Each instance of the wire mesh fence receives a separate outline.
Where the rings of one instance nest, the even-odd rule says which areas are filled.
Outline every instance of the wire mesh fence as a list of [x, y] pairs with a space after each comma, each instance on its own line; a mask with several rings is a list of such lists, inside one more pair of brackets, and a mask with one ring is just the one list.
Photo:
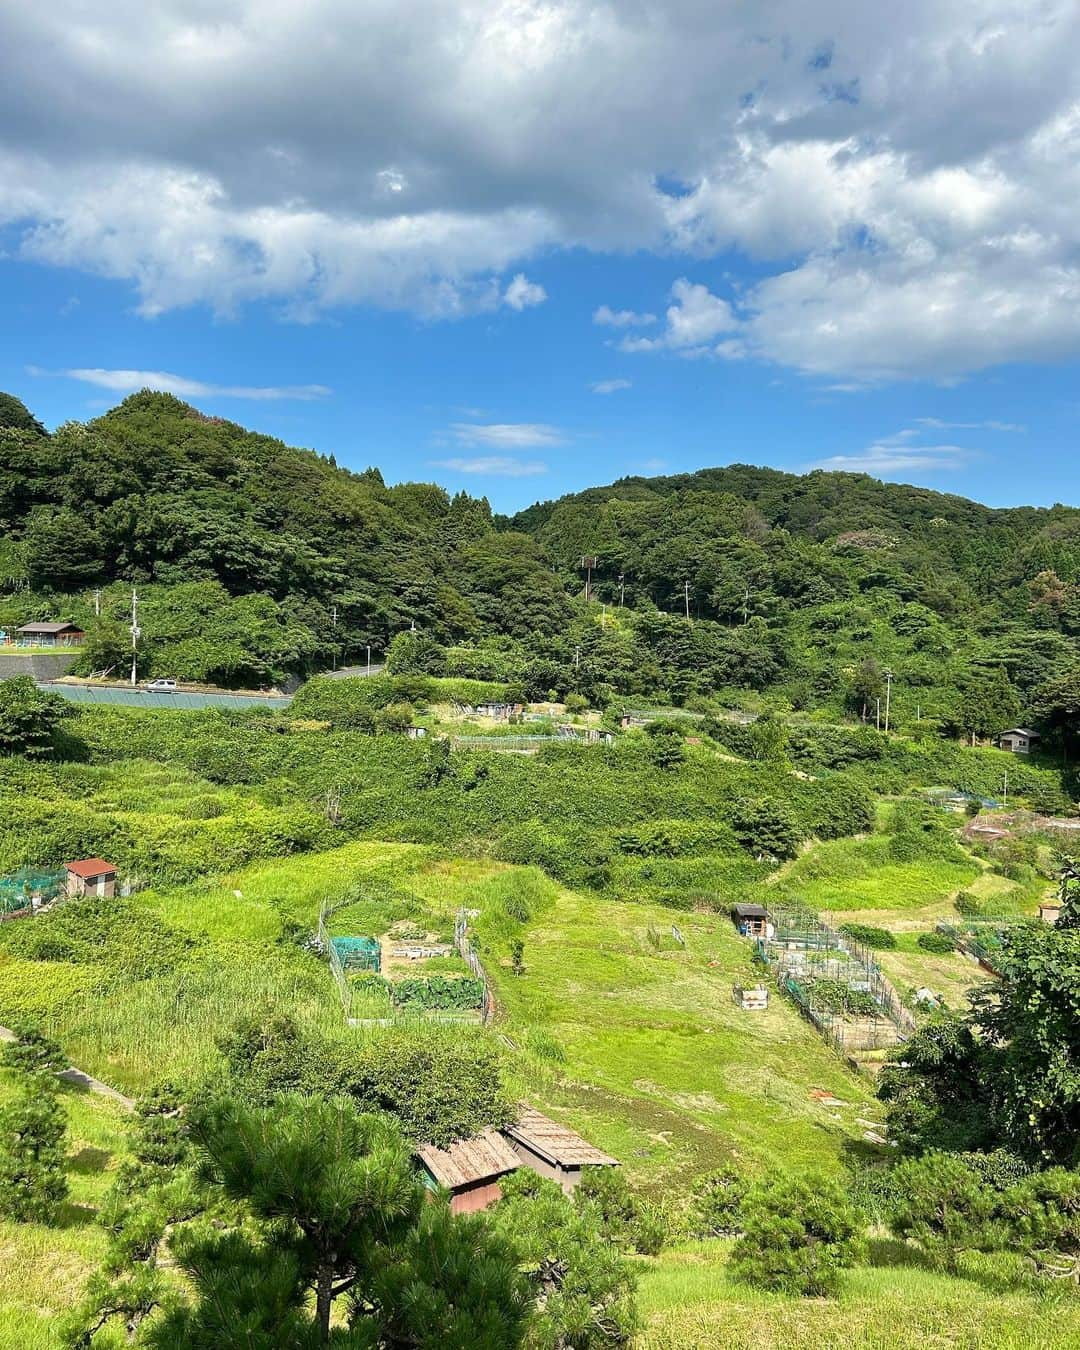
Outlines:
[[769, 909], [768, 933], [756, 940], [757, 956], [771, 972], [779, 988], [788, 995], [828, 1041], [844, 1055], [888, 1048], [914, 1032], [916, 1021], [880, 968], [869, 949], [821, 921], [817, 915], [805, 908], [783, 906]]
[[986, 917], [970, 921], [962, 926], [939, 920], [936, 930], [952, 940], [958, 950], [976, 959], [990, 973], [997, 974], [1003, 943], [1003, 938], [1008, 928], [1018, 921], [1015, 917]]
[[491, 1021], [496, 1009], [496, 1003], [492, 989], [485, 970], [476, 953], [468, 936], [468, 913], [462, 908], [456, 916], [455, 925], [454, 944], [458, 952], [472, 973], [483, 985], [482, 1019], [485, 1024]]
[[24, 868], [0, 878], [0, 918], [13, 918], [33, 913], [35, 909], [54, 900], [65, 891], [65, 871], [61, 869]]

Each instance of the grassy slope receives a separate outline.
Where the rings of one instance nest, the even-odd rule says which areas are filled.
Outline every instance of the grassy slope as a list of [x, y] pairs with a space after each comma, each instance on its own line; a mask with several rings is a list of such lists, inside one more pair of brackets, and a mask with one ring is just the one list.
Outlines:
[[[53, 1350], [57, 1345], [54, 1319], [78, 1299], [87, 1276], [100, 1264], [106, 1245], [106, 1234], [94, 1222], [94, 1213], [111, 1182], [111, 1174], [121, 1147], [124, 1112], [111, 1101], [64, 1087], [61, 1099], [69, 1116], [68, 1174], [71, 1193], [56, 1227], [0, 1221], [0, 1350]], [[11, 1076], [0, 1073], [0, 1100], [7, 1100], [12, 1090]]]
[[[731, 983], [753, 979], [748, 947], [723, 916], [703, 914], [675, 915], [687, 945], [683, 951], [667, 935], [659, 952], [648, 941], [648, 928], [669, 935], [673, 913], [660, 907], [606, 902], [563, 890], [551, 908], [526, 929], [524, 977], [515, 977], [504, 963], [492, 966], [511, 1036], [541, 1052], [526, 1056], [519, 1070], [522, 1088], [538, 1101], [558, 1109], [642, 1178], [709, 1168], [737, 1152], [755, 1163], [836, 1168], [844, 1140], [862, 1136], [857, 1117], [875, 1112], [867, 1083], [848, 1071], [790, 1006], [775, 995], [767, 1013], [743, 1013], [732, 1003]], [[836, 1096], [846, 1105], [827, 1108], [809, 1094], [816, 1087]], [[564, 1062], [552, 1061], [551, 1048], [536, 1038], [535, 1027], [554, 1040]]]
[[1032, 1286], [1020, 1265], [1007, 1259], [974, 1258], [965, 1262], [963, 1279], [921, 1268], [912, 1252], [892, 1242], [872, 1242], [872, 1265], [849, 1272], [840, 1300], [803, 1300], [757, 1293], [730, 1280], [724, 1265], [727, 1243], [712, 1241], [677, 1250], [642, 1265], [638, 1296], [646, 1328], [639, 1342], [641, 1350], [835, 1350], [1065, 1350], [1080, 1343], [1080, 1300]]

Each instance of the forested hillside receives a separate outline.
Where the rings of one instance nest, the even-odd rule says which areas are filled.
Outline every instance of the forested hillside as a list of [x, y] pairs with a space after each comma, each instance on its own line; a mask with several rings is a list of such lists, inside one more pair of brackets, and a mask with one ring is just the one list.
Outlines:
[[[821, 708], [874, 717], [891, 670], [890, 712], [894, 726], [927, 722], [953, 734], [985, 736], [1020, 717], [1039, 719], [1046, 732], [1074, 726], [1077, 700], [1075, 640], [1080, 633], [1080, 511], [1070, 507], [991, 509], [964, 499], [848, 474], [795, 475], [737, 465], [673, 477], [629, 478], [501, 518], [484, 501], [423, 484], [386, 485], [378, 469], [352, 474], [325, 457], [208, 417], [172, 396], [143, 392], [88, 425], [68, 423], [50, 436], [16, 399], [0, 402], [0, 607], [3, 626], [38, 618], [72, 618], [91, 634], [80, 666], [86, 674], [119, 665], [126, 651], [130, 582], [140, 585], [146, 672], [237, 685], [263, 684], [389, 648], [397, 671], [519, 681], [531, 697], [577, 692], [591, 701], [716, 697], [745, 705], [764, 694], [797, 711]], [[593, 557], [591, 604], [584, 603], [584, 557]]]

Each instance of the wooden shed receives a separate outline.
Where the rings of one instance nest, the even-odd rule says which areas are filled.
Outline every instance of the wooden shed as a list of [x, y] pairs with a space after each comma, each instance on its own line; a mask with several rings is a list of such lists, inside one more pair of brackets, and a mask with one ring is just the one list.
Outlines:
[[1039, 733], [1031, 729], [1015, 728], [1001, 732], [998, 738], [1000, 749], [1017, 754], [1029, 754], [1033, 746], [1040, 738]]
[[618, 1166], [618, 1161], [596, 1148], [569, 1127], [553, 1121], [534, 1108], [523, 1105], [515, 1122], [504, 1129], [504, 1133], [519, 1162], [534, 1171], [559, 1183], [565, 1193], [571, 1194], [579, 1183], [583, 1166]]
[[476, 1212], [494, 1204], [501, 1196], [500, 1179], [521, 1165], [520, 1160], [507, 1141], [497, 1130], [490, 1128], [476, 1136], [456, 1142], [443, 1150], [429, 1143], [419, 1147], [416, 1154], [430, 1182], [447, 1188], [451, 1193], [451, 1212], [456, 1213]]
[[768, 927], [768, 911], [763, 905], [741, 903], [733, 906], [731, 912], [732, 919], [741, 935], [755, 937], [766, 936]]
[[72, 622], [33, 622], [22, 626], [16, 630], [19, 645], [39, 647], [64, 647], [81, 645], [86, 634]]
[[71, 862], [64, 865], [66, 894], [70, 897], [93, 895], [111, 897], [116, 894], [117, 868], [99, 857]]

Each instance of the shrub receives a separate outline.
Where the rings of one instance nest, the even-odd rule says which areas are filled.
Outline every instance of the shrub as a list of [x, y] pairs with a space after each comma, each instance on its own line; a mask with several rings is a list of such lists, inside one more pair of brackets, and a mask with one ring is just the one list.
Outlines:
[[860, 1216], [837, 1184], [823, 1177], [782, 1178], [757, 1185], [747, 1195], [742, 1212], [743, 1233], [734, 1246], [731, 1259], [731, 1271], [739, 1279], [758, 1288], [806, 1296], [831, 1296], [838, 1293], [843, 1270], [855, 1264], [862, 1252]]
[[944, 1152], [929, 1152], [922, 1157], [901, 1162], [895, 1170], [896, 1197], [888, 1225], [896, 1236], [915, 1240], [933, 1258], [954, 1274], [961, 1251], [983, 1248], [991, 1243], [988, 1226], [995, 1207], [994, 1192], [962, 1157]]
[[977, 896], [967, 891], [960, 891], [956, 896], [954, 902], [955, 907], [959, 914], [966, 917], [976, 916], [982, 913], [982, 905]]
[[748, 1188], [745, 1179], [732, 1168], [725, 1168], [703, 1178], [696, 1184], [691, 1213], [691, 1230], [693, 1237], [704, 1238], [733, 1235], [741, 1231], [741, 1212]]
[[896, 948], [897, 942], [895, 935], [889, 931], [878, 927], [853, 922], [843, 924], [839, 927], [839, 932], [866, 947], [876, 950], [887, 950]]
[[928, 953], [944, 955], [955, 951], [955, 941], [944, 933], [934, 931], [920, 934], [917, 939], [917, 946]]

